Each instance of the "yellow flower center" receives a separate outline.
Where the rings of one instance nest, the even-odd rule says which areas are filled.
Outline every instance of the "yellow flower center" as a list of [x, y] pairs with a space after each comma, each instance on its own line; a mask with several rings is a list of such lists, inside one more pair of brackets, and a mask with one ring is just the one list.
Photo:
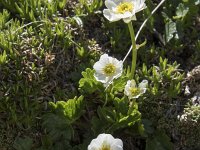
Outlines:
[[130, 88], [129, 90], [132, 96], [136, 96], [136, 95], [140, 94], [140, 90], [141, 89], [137, 88], [133, 87], [135, 88]]
[[111, 150], [110, 147], [111, 146], [105, 143], [103, 143], [101, 148], [98, 150]]
[[114, 65], [110, 63], [106, 65], [103, 70], [104, 74], [108, 76], [112, 76], [116, 71], [116, 69], [115, 65]]
[[123, 2], [119, 4], [116, 9], [117, 11], [117, 13], [121, 13], [122, 14], [128, 11], [131, 12], [132, 11], [134, 6], [133, 5], [131, 2]]

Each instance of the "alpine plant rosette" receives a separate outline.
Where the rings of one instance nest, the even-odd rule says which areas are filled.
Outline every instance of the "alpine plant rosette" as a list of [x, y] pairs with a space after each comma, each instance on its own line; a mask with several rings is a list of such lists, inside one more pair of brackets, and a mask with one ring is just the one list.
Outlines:
[[95, 63], [93, 67], [95, 71], [95, 72], [94, 76], [96, 80], [103, 83], [106, 88], [108, 85], [112, 83], [113, 79], [115, 79], [121, 76], [123, 69], [123, 61], [120, 61], [115, 58], [111, 57], [106, 54], [103, 54], [100, 58], [100, 60]]
[[124, 94], [130, 99], [138, 98], [140, 96], [145, 93], [147, 88], [148, 82], [147, 80], [143, 80], [137, 87], [135, 80], [128, 80], [126, 85], [125, 86]]
[[88, 147], [88, 150], [123, 150], [123, 143], [121, 139], [115, 139], [113, 136], [109, 134], [103, 134], [105, 133], [98, 135], [99, 136], [95, 139], [93, 139]]
[[106, 0], [105, 3], [105, 4], [107, 8], [108, 9], [104, 9], [103, 12], [104, 16], [110, 21], [112, 22], [117, 21], [121, 19], [123, 19], [125, 23], [129, 23], [132, 20], [136, 20], [136, 18], [135, 14], [140, 11], [146, 8], [145, 0]]

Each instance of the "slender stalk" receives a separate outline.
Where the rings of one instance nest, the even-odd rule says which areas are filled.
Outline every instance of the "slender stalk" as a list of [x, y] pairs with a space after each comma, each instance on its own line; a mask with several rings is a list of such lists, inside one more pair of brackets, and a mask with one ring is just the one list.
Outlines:
[[128, 25], [129, 30], [131, 38], [132, 44], [132, 61], [131, 72], [130, 77], [133, 78], [134, 78], [135, 70], [136, 66], [137, 54], [136, 43], [134, 30], [132, 24], [132, 22], [129, 22]]
[[[145, 20], [140, 27], [140, 28], [137, 33], [135, 37], [135, 39], [136, 41], [141, 31], [145, 25], [146, 23], [149, 19], [150, 17], [151, 19], [151, 17], [158, 9], [166, 0], [164, 0], [160, 1], [160, 2], [151, 13], [148, 17], [146, 20], [145, 18]], [[132, 49], [132, 45], [129, 49], [129, 50], [123, 60], [123, 62], [124, 62], [130, 53]]]

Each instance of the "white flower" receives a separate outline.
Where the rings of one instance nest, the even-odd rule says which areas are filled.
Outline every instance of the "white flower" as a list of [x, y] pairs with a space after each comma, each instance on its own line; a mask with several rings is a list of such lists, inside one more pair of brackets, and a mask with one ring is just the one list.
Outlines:
[[136, 18], [135, 14], [140, 11], [146, 8], [145, 0], [106, 0], [105, 3], [105, 4], [108, 9], [104, 9], [103, 12], [104, 16], [110, 21], [112, 22], [117, 21], [121, 19], [123, 19], [125, 23], [129, 23], [132, 20], [136, 20]]
[[121, 76], [123, 69], [123, 62], [116, 59], [117, 58], [110, 57], [106, 54], [103, 54], [100, 58], [100, 60], [95, 63], [93, 67], [96, 72], [95, 72], [94, 76], [96, 80], [102, 82], [106, 88], [111, 82], [112, 84], [113, 79], [115, 79]]
[[123, 144], [122, 140], [118, 139], [115, 139], [112, 135], [108, 134], [101, 134], [95, 139], [93, 139], [88, 147], [88, 150], [123, 150]]
[[135, 98], [139, 98], [138, 97], [146, 92], [146, 89], [148, 82], [147, 80], [143, 80], [139, 85], [137, 88], [135, 80], [128, 80], [126, 85], [125, 86], [124, 94], [128, 96], [129, 99]]

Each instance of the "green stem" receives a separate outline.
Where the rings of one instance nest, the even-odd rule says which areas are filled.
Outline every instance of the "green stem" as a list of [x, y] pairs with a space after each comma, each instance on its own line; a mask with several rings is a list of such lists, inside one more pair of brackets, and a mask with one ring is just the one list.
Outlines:
[[131, 38], [132, 44], [132, 61], [131, 72], [130, 77], [133, 78], [134, 78], [135, 70], [136, 66], [137, 54], [136, 44], [135, 37], [134, 28], [133, 30], [132, 22], [129, 22], [128, 25], [129, 30]]

